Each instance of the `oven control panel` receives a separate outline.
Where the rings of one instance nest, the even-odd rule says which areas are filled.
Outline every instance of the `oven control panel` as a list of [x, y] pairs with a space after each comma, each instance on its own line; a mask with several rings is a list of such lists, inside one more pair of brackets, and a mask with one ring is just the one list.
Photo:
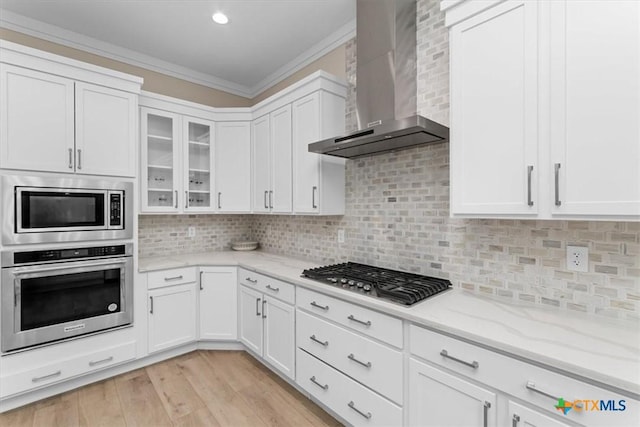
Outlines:
[[46, 250], [22, 252], [14, 252], [14, 265], [26, 264], [77, 259], [95, 258], [111, 256], [126, 255], [127, 251], [126, 245], [113, 245], [109, 246], [92, 247], [76, 248], [70, 248], [50, 250]]

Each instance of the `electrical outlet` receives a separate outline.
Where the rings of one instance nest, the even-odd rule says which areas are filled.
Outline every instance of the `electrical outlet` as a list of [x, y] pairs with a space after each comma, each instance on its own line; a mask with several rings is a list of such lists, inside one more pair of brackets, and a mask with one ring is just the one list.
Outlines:
[[344, 243], [345, 241], [345, 230], [343, 229], [338, 229], [337, 237], [338, 243]]
[[574, 246], [567, 246], [567, 269], [570, 271], [585, 272], [589, 272], [588, 259], [588, 247]]
[[188, 237], [195, 237], [196, 235], [196, 230], [194, 226], [190, 226], [189, 228], [188, 226]]

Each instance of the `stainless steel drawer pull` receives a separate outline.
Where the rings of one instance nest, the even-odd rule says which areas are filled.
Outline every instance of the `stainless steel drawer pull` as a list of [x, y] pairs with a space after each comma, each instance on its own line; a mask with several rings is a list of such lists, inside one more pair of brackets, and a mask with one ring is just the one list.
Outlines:
[[77, 169], [82, 169], [82, 164], [81, 159], [82, 151], [81, 149], [77, 149]]
[[268, 194], [269, 193], [266, 189], [264, 192], [264, 208], [266, 209], [270, 208], [269, 207], [267, 200]]
[[317, 209], [318, 207], [316, 203], [316, 198], [317, 186], [313, 186], [312, 189], [312, 207], [313, 209]]
[[329, 388], [328, 384], [323, 385], [321, 384], [317, 381], [315, 376], [311, 376], [313, 377], [310, 377], [310, 381], [317, 385], [319, 387], [323, 389], [323, 390], [327, 390]]
[[363, 321], [356, 318], [352, 315], [350, 315], [349, 314], [348, 319], [352, 321], [363, 325], [369, 327], [372, 325], [371, 321]]
[[262, 301], [262, 318], [266, 318], [267, 317], [265, 308], [265, 304], [268, 302], [264, 299]]
[[329, 310], [329, 306], [324, 306], [320, 305], [314, 301], [313, 300], [310, 304], [311, 306], [319, 308], [325, 311], [327, 311]]
[[347, 406], [362, 416], [367, 419], [370, 419], [372, 416], [373, 415], [369, 412], [364, 412], [355, 407], [355, 403], [352, 401], [350, 401]]
[[491, 403], [487, 401], [484, 402], [483, 413], [483, 427], [487, 427], [488, 425], [488, 412], [491, 407]]
[[174, 208], [177, 209], [178, 207], [178, 191], [176, 190], [174, 191], [175, 195], [175, 201]]
[[251, 283], [255, 284], [257, 283], [257, 279], [252, 279], [249, 277], [248, 276], [245, 280]]
[[32, 378], [32, 382], [35, 383], [49, 379], [51, 379], [61, 375], [61, 371], [59, 370], [51, 374], [39, 377], [36, 377]]
[[531, 166], [527, 166], [527, 202], [528, 206], [533, 206], [534, 204], [533, 200], [532, 199], [532, 172], [534, 168], [534, 167], [530, 165]]
[[318, 339], [317, 339], [315, 335], [311, 335], [310, 338], [313, 341], [324, 346], [325, 347], [327, 347], [329, 343], [327, 342], [329, 341], [321, 341]]
[[188, 208], [189, 206], [189, 202], [188, 191], [185, 191], [185, 208]]
[[269, 208], [273, 209], [273, 191], [269, 191]]
[[449, 355], [447, 351], [448, 350], [443, 349], [440, 353], [441, 356], [465, 365], [470, 367], [474, 369], [476, 369], [479, 367], [479, 363], [476, 361], [468, 362]]
[[[559, 397], [543, 391], [537, 388], [534, 382], [530, 381], [528, 381], [525, 387], [529, 390], [549, 398], [557, 402], [559, 399]], [[573, 405], [578, 408], [582, 408], [583, 404], [579, 402], [578, 402]]]
[[261, 300], [262, 299], [258, 298], [256, 300], [256, 314], [257, 316], [261, 316], [261, 313], [259, 311], [259, 305]]
[[512, 427], [517, 427], [520, 420], [520, 416], [514, 413], [512, 419]]
[[150, 298], [150, 309], [149, 313], [152, 314], [153, 314], [154, 311], [153, 306], [153, 296], [148, 297]]
[[561, 167], [561, 163], [557, 163], [554, 165], [555, 171], [555, 205], [557, 206], [561, 206], [561, 204], [559, 192], [559, 172]]
[[279, 292], [280, 289], [278, 288], [271, 287], [270, 285], [266, 285], [266, 288], [274, 292]]
[[218, 209], [221, 209], [221, 192], [218, 192]]
[[205, 272], [201, 271], [199, 273], [200, 278], [199, 283], [199, 287], [202, 292], [203, 289], [203, 273]]
[[95, 361], [91, 361], [89, 362], [89, 366], [92, 367], [100, 364], [107, 363], [113, 361], [113, 356], [111, 356], [109, 357], [101, 360]]
[[371, 362], [366, 362], [366, 363], [359, 360], [355, 357], [353, 353], [352, 353], [347, 356], [348, 358], [349, 359], [367, 368], [371, 368], [372, 366]]
[[68, 150], [68, 159], [69, 161], [68, 165], [69, 169], [73, 169], [73, 150], [74, 149], [70, 148]]
[[183, 276], [181, 275], [177, 276], [171, 277], [165, 277], [164, 280], [166, 281], [170, 281], [183, 279]]

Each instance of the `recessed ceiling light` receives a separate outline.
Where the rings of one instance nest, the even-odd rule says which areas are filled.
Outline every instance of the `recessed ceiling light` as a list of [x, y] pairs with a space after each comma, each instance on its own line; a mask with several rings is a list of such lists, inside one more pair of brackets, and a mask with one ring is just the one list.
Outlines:
[[229, 21], [228, 17], [223, 13], [219, 12], [217, 12], [212, 15], [212, 17], [213, 21], [219, 24], [227, 24]]

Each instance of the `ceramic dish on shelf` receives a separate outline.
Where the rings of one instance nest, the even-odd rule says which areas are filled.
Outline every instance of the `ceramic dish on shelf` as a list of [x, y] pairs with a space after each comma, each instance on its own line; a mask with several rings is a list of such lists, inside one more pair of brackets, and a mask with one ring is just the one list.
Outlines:
[[241, 241], [237, 242], [233, 242], [231, 245], [231, 249], [238, 251], [246, 251], [255, 250], [258, 246], [258, 242], [254, 241]]

